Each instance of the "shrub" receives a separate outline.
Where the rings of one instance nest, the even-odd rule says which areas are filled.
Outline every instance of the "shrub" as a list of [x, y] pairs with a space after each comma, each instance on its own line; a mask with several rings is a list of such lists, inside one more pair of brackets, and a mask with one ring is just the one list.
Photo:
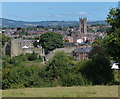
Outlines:
[[[3, 86], [2, 87], [3, 89], [12, 88], [26, 87], [39, 86], [43, 86], [44, 82], [45, 82], [43, 77], [41, 77], [42, 73], [44, 72], [42, 72], [40, 67], [34, 66], [26, 67], [28, 66], [19, 66], [12, 68], [13, 69], [7, 71], [6, 73], [5, 71], [2, 77], [3, 80], [2, 81]], [[19, 85], [18, 87], [16, 86]], [[39, 75], [40, 73], [41, 75]]]
[[52, 60], [50, 60], [46, 67], [46, 71], [53, 81], [53, 79], [57, 79], [60, 75], [60, 77], [66, 73], [67, 73], [67, 68], [69, 65], [70, 60], [66, 55], [64, 52], [56, 52], [55, 55]]
[[112, 84], [116, 85], [120, 85], [120, 71], [116, 70], [113, 71], [114, 76], [114, 80], [113, 80]]
[[113, 70], [112, 72], [110, 65], [110, 61], [105, 57], [100, 55], [96, 55], [94, 56], [89, 60], [85, 62], [85, 60], [82, 64], [80, 63], [76, 65], [80, 65], [80, 68], [79, 69], [82, 74], [86, 76], [89, 81], [93, 81], [91, 82], [96, 85], [103, 84], [107, 84], [111, 83], [111, 82], [113, 79]]
[[32, 54], [28, 57], [29, 62], [30, 61], [37, 60], [38, 59], [38, 55], [34, 53]]
[[76, 86], [83, 85], [87, 85], [88, 83], [86, 79], [81, 73], [77, 74], [73, 73], [67, 73], [69, 74], [65, 74], [63, 78], [62, 76], [62, 82], [63, 86]]
[[59, 85], [66, 86], [72, 86], [85, 85], [89, 84], [86, 78], [81, 74], [77, 68], [78, 68], [72, 60], [72, 59], [67, 56], [64, 52], [56, 52], [55, 55], [51, 61], [49, 61], [45, 70], [46, 72], [47, 78], [49, 78], [52, 83], [52, 86], [61, 86]]

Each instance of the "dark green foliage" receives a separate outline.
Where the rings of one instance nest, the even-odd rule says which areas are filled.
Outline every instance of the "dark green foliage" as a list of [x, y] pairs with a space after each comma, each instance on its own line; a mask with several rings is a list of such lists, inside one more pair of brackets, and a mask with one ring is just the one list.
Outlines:
[[[22, 55], [11, 58], [7, 56], [4, 56], [3, 59], [3, 68], [2, 72], [3, 70], [2, 75], [2, 87], [3, 89], [14, 88], [29, 87], [39, 87], [48, 86], [48, 87], [52, 85], [44, 79], [46, 79], [44, 75], [44, 68], [43, 68], [36, 66], [23, 66], [21, 63], [25, 61], [28, 61], [28, 59], [31, 55], [36, 54], [34, 53], [32, 54], [30, 54]], [[40, 59], [39, 60], [40, 62]]]
[[120, 53], [119, 55], [120, 51], [119, 49], [120, 47], [120, 27], [119, 29], [115, 29], [115, 31], [113, 32], [111, 32], [111, 34], [107, 36], [103, 43], [104, 47], [107, 49], [108, 53], [112, 56], [115, 61], [120, 62]]
[[108, 30], [110, 31], [107, 31], [107, 35], [104, 39], [100, 39], [100, 38], [93, 44], [101, 47], [104, 47], [109, 55], [111, 56], [113, 60], [119, 63], [120, 61], [120, 53], [119, 55], [120, 51], [119, 49], [120, 47], [120, 9], [112, 8], [110, 11], [106, 21], [113, 27]]
[[30, 54], [26, 53], [28, 54], [23, 55], [22, 53], [22, 55], [11, 58], [10, 57], [5, 55], [5, 56], [2, 57], [3, 61], [3, 65], [2, 63], [3, 66], [1, 67], [6, 68], [11, 68], [17, 66], [19, 66], [22, 62], [27, 61], [31, 61], [36, 60], [37, 62], [37, 60], [41, 62], [42, 60], [40, 55], [38, 58], [38, 55], [34, 53]]
[[55, 48], [59, 48], [63, 47], [63, 40], [62, 35], [52, 32], [48, 32], [46, 33], [41, 35], [40, 38], [40, 43], [43, 48], [45, 48], [46, 52], [48, 53], [50, 51], [54, 50]]
[[33, 43], [34, 47], [37, 47], [39, 44], [40, 43], [36, 41]]
[[55, 81], [62, 85], [63, 86], [72, 86], [77, 85], [75, 86], [82, 85], [87, 85], [87, 81], [82, 75], [80, 72], [75, 71], [75, 66], [71, 59], [63, 52], [57, 52], [54, 57], [49, 63], [48, 66], [47, 66], [45, 71], [47, 72], [48, 77], [50, 80], [51, 81]]
[[93, 46], [93, 50], [92, 50], [90, 54], [89, 52], [89, 58], [90, 58], [95, 55], [99, 55], [109, 58], [108, 56], [109, 56], [105, 49], [106, 48], [100, 47], [99, 45], [97, 46]]
[[5, 55], [4, 57], [3, 55], [3, 61], [2, 66], [3, 70], [5, 68], [11, 68], [15, 66], [18, 66], [20, 64], [21, 60], [17, 59], [17, 57], [11, 58], [10, 57]]
[[69, 64], [70, 59], [66, 56], [64, 52], [57, 52], [55, 56], [53, 58], [49, 63], [46, 68], [46, 70], [49, 74], [48, 75], [50, 76], [51, 80], [56, 79], [58, 79], [59, 77], [63, 77], [61, 76], [65, 74], [65, 71], [67, 74], [67, 68]]
[[114, 85], [120, 85], [120, 71], [116, 70], [113, 71], [114, 75], [114, 81], [111, 83]]
[[38, 55], [36, 53], [32, 53], [28, 58], [28, 60], [33, 61], [33, 60], [37, 60], [38, 59]]
[[4, 57], [3, 67], [2, 82], [3, 85], [2, 86], [3, 89], [15, 88], [32, 87], [46, 87], [65, 86], [74, 86], [85, 85], [89, 85], [94, 84], [92, 85], [99, 84], [109, 84], [112, 80], [112, 76], [113, 78], [112, 72], [110, 68], [110, 65], [109, 60], [101, 55], [96, 55], [92, 56], [90, 60], [86, 60], [82, 61], [76, 63], [72, 58], [67, 56], [64, 52], [57, 52], [53, 58], [47, 63], [45, 67], [31, 66], [24, 66], [20, 63], [23, 62], [24, 62], [26, 58], [29, 59], [29, 57], [36, 53], [30, 54], [22, 55], [12, 58], [10, 58]]
[[3, 89], [9, 88], [13, 88], [26, 87], [32, 87], [32, 86], [36, 87], [43, 86], [45, 82], [43, 78], [38, 74], [41, 72], [41, 68], [40, 68], [36, 66], [32, 67], [31, 65], [30, 67], [24, 66], [18, 66], [20, 67], [16, 67], [10, 70], [4, 75], [3, 76], [3, 82], [2, 80], [3, 84]]
[[111, 31], [110, 30], [107, 34], [107, 36], [105, 40], [103, 43], [104, 43], [104, 46], [107, 50], [111, 56], [112, 56], [115, 61], [120, 62], [120, 53], [119, 55], [120, 51], [119, 49], [120, 47], [120, 9], [112, 8], [109, 13], [108, 17], [107, 18], [107, 22], [112, 26]]
[[[93, 44], [96, 45], [100, 47], [104, 47], [104, 48], [109, 55], [111, 59], [119, 63], [120, 63], [120, 49], [119, 51], [120, 47], [120, 9], [112, 8], [109, 13], [109, 14], [107, 18], [107, 22], [113, 27], [108, 30], [110, 31], [107, 31], [107, 36], [103, 39], [99, 39]], [[93, 65], [95, 64], [100, 67], [97, 69], [101, 69], [101, 73], [102, 72], [105, 72], [105, 74], [100, 74], [102, 75], [97, 77], [102, 81], [97, 81], [103, 83], [104, 81], [104, 85], [105, 84], [109, 82], [113, 79], [112, 73], [112, 69], [111, 71], [109, 65], [111, 64], [108, 61], [108, 57], [104, 57], [107, 55], [103, 54], [102, 56], [96, 56], [96, 57], [94, 56], [92, 60], [93, 61], [94, 61], [91, 66], [95, 66]], [[115, 77], [113, 82], [116, 82]], [[117, 73], [114, 73], [114, 77], [116, 74]], [[103, 69], [105, 70], [102, 71], [102, 69]], [[100, 78], [103, 77], [103, 79]], [[96, 79], [95, 79], [96, 81], [98, 80]], [[99, 71], [98, 73], [100, 73]], [[104, 67], [101, 67], [102, 66]]]
[[5, 60], [9, 60], [10, 58], [11, 57], [7, 55], [3, 55], [2, 57], [3, 61]]
[[102, 47], [103, 45], [103, 41], [102, 37], [98, 37], [95, 41], [94, 43], [93, 41], [93, 46], [95, 46]]
[[[41, 68], [37, 66], [23, 66], [21, 63], [25, 61], [28, 61], [28, 57], [29, 58], [31, 54], [27, 54], [25, 55], [21, 55], [16, 57], [10, 58], [6, 56], [4, 56], [3, 64], [2, 81], [2, 88], [5, 89], [14, 88], [29, 87], [37, 87], [50, 86], [50, 84], [46, 81], [45, 80], [45, 76], [43, 75], [44, 73], [44, 68]], [[34, 54], [33, 52], [32, 56]]]
[[0, 34], [0, 43], [1, 41], [3, 46], [5, 45], [5, 41], [6, 42], [10, 43], [10, 40], [11, 38], [4, 35], [5, 34]]
[[81, 73], [86, 76], [86, 78], [90, 81], [92, 81], [93, 85], [96, 84], [94, 85], [98, 84], [96, 85], [103, 84], [110, 84], [113, 79], [113, 73], [110, 66], [110, 61], [105, 57], [101, 55], [95, 55], [89, 60], [83, 61], [82, 63], [80, 62], [76, 65], [78, 66]]
[[111, 25], [113, 30], [116, 28], [120, 28], [119, 25], [120, 27], [120, 9], [112, 8], [109, 13], [108, 17], [107, 18], [107, 22]]
[[62, 78], [62, 85], [65, 86], [76, 86], [83, 85], [87, 85], [88, 83], [87, 79], [85, 79], [85, 78], [80, 72], [79, 74], [73, 73], [68, 73], [63, 75], [65, 76], [63, 77]]

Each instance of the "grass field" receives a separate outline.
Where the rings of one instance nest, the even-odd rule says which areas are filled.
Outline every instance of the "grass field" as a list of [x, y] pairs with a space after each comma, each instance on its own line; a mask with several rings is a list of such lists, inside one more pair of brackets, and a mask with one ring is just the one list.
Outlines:
[[77, 87], [58, 87], [42, 88], [33, 88], [17, 89], [3, 90], [2, 93], [3, 96], [1, 97], [118, 97], [118, 86], [79, 86]]

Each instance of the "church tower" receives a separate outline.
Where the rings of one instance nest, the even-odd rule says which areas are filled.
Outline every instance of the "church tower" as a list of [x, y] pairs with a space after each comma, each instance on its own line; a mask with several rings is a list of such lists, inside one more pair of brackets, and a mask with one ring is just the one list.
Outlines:
[[79, 27], [80, 33], [87, 33], [87, 18], [79, 18]]

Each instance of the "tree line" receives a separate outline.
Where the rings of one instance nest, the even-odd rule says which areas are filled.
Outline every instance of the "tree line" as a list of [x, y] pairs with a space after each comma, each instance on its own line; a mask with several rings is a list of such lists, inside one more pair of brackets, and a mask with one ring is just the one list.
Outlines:
[[20, 64], [21, 62], [25, 61], [24, 58], [25, 60], [27, 56], [25, 55], [14, 57], [15, 58], [4, 57], [3, 64], [2, 84], [2, 88], [5, 89], [15, 88], [34, 87], [46, 87], [65, 86], [74, 86], [85, 85], [83, 86], [92, 85], [109, 85], [114, 83], [114, 75], [112, 69], [111, 71], [110, 63], [109, 59], [103, 56], [95, 55], [89, 59], [87, 60], [79, 61], [77, 62], [73, 60], [75, 59], [71, 57], [66, 55], [66, 53], [62, 52], [56, 52], [55, 56], [43, 67], [35, 66], [27, 66]]

